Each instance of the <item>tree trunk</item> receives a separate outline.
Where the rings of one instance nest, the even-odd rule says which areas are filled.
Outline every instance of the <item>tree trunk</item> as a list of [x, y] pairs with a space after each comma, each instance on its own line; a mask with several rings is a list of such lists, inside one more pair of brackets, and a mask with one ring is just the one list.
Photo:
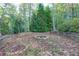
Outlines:
[[[52, 7], [52, 9], [53, 13], [52, 11], [52, 16], [53, 28], [54, 33], [56, 31], [56, 27], [55, 18], [56, 17], [54, 13], [53, 12], [55, 12], [55, 8], [53, 11], [53, 8], [55, 7]], [[55, 6], [54, 5], [53, 3], [52, 6]]]

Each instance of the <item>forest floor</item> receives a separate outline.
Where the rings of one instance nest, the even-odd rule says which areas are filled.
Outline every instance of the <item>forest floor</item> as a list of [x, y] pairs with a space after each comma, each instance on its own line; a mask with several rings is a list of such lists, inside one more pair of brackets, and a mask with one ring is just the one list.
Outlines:
[[[9, 38], [5, 38], [5, 39], [1, 41], [0, 46], [1, 44], [0, 51], [0, 55], [4, 55], [3, 56], [7, 55], [7, 56], [9, 55], [12, 56], [10, 55], [14, 56], [18, 55], [18, 56], [22, 55], [23, 56], [79, 56], [79, 43], [65, 36], [59, 35], [52, 33], [46, 32], [48, 33], [40, 33], [26, 32], [28, 33], [23, 33], [11, 35]], [[38, 35], [43, 35], [41, 36], [45, 35], [49, 37], [46, 39], [37, 39], [34, 37]]]

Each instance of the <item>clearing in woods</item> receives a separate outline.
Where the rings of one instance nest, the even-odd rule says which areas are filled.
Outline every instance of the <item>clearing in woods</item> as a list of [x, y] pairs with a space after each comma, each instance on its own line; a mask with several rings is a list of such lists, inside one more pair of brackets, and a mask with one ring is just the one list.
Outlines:
[[[68, 55], [73, 56], [79, 56], [79, 43], [67, 37], [59, 35], [52, 33], [46, 32], [48, 33], [38, 33], [29, 32], [25, 33], [21, 33], [12, 35], [8, 38], [5, 38], [5, 39], [1, 41], [2, 47], [0, 47], [0, 55], [25, 55], [28, 56], [26, 55], [32, 56], [30, 55], [39, 56], [63, 56], [61, 55], [66, 56], [70, 56]], [[48, 39], [36, 39], [35, 36], [37, 35], [44, 35], [48, 36]]]

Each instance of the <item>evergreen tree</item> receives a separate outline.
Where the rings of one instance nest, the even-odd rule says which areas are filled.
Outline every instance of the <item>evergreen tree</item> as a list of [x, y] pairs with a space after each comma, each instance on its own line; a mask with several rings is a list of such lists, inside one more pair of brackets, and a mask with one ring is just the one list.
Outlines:
[[37, 8], [37, 11], [34, 13], [33, 13], [31, 25], [31, 31], [38, 32], [46, 32], [51, 30], [52, 21], [51, 18], [51, 12], [49, 6], [47, 6], [44, 10], [44, 8], [43, 4], [39, 4]]
[[46, 27], [46, 31], [51, 31], [52, 27], [52, 18], [51, 11], [49, 6], [48, 5], [45, 9], [45, 16], [46, 20], [45, 18]]

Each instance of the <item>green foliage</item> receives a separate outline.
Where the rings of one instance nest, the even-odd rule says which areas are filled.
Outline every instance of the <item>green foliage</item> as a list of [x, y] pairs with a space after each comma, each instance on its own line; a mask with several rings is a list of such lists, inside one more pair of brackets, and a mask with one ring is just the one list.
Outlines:
[[13, 30], [14, 28], [14, 33], [17, 33], [24, 32], [24, 29], [22, 25], [24, 24], [22, 20], [17, 19], [16, 21], [15, 19], [15, 24]]
[[[22, 20], [23, 24], [22, 27], [23, 25], [24, 31], [25, 32], [29, 31], [29, 23], [31, 15], [30, 16], [31, 12], [30, 13], [31, 9], [31, 4], [29, 3], [30, 4], [22, 3], [19, 8], [20, 18]], [[22, 23], [21, 22], [21, 24], [22, 24]]]
[[51, 22], [52, 24], [51, 16], [51, 12], [49, 7], [46, 7], [46, 9], [43, 8], [45, 7], [41, 4], [39, 4], [37, 10], [37, 12], [35, 13], [33, 13], [31, 25], [31, 31], [36, 32], [46, 32], [51, 30]]
[[1, 27], [1, 32], [4, 36], [4, 34], [9, 34], [9, 26], [8, 28], [9, 21], [9, 17], [5, 16], [4, 15], [3, 21]]
[[45, 19], [44, 6], [41, 4], [39, 4], [37, 12], [37, 17], [36, 21], [37, 25], [35, 26], [37, 26], [36, 30], [38, 31], [36, 32], [44, 32], [45, 30], [45, 26], [46, 28], [45, 24], [46, 26]]
[[49, 6], [48, 5], [45, 9], [45, 16], [46, 20], [45, 18], [46, 26], [46, 31], [51, 31], [52, 25], [52, 18], [51, 11]]
[[37, 20], [37, 15], [34, 13], [33, 13], [31, 22], [30, 27], [30, 31], [35, 31], [36, 33], [37, 29], [36, 31], [37, 26], [35, 25], [38, 25]]
[[1, 33], [4, 34], [8, 34], [13, 33], [13, 28], [15, 19], [16, 19], [15, 15], [16, 13], [16, 9], [14, 5], [9, 3], [4, 3], [2, 8], [3, 10], [3, 12], [1, 16]]
[[58, 30], [62, 32], [79, 32], [79, 19], [77, 18], [75, 18], [71, 20], [65, 20], [60, 24], [58, 26]]
[[57, 25], [59, 26], [57, 26], [59, 31], [64, 32], [68, 32], [70, 27], [70, 20], [66, 20], [62, 21], [62, 22]]
[[[17, 10], [15, 6], [16, 5], [14, 5], [10, 3], [4, 3], [2, 7], [1, 5], [0, 11], [1, 13], [0, 14], [1, 18], [0, 23], [0, 32], [3, 34], [10, 34], [23, 32], [28, 31], [28, 29], [29, 23], [28, 25], [29, 21], [26, 19], [29, 17], [26, 16], [27, 8], [27, 4], [21, 4], [19, 9], [19, 13]], [[17, 11], [17, 12], [16, 13], [16, 11]]]
[[71, 21], [70, 26], [71, 24], [69, 31], [72, 32], [79, 32], [79, 18], [75, 18]]
[[51, 9], [50, 6], [45, 6], [42, 4], [36, 4], [37, 8], [33, 7], [32, 9], [32, 4], [25, 4], [27, 3], [20, 4], [18, 9], [17, 11], [17, 7], [13, 4], [9, 3], [4, 3], [0, 5], [0, 33], [5, 34], [10, 34], [24, 32], [30, 31], [33, 32], [45, 32], [52, 31], [52, 29], [55, 30], [53, 29], [63, 32], [79, 32], [79, 16], [78, 18], [79, 14], [79, 4], [72, 4], [74, 3], [70, 4], [52, 4], [52, 5]]

